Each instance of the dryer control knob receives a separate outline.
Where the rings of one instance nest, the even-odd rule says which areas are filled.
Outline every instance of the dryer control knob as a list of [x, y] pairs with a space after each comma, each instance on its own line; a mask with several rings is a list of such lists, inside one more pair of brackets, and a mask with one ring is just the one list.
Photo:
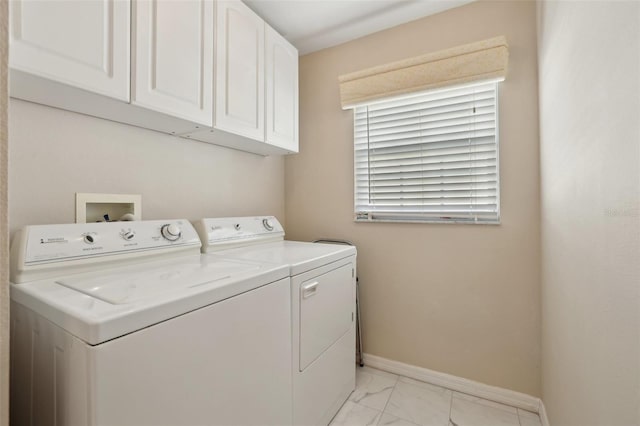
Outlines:
[[167, 240], [171, 241], [175, 241], [179, 239], [181, 236], [181, 231], [180, 229], [177, 225], [173, 224], [166, 224], [161, 227], [161, 233], [163, 237]]
[[265, 218], [262, 222], [265, 229], [269, 231], [273, 231], [274, 229], [274, 227], [270, 219], [269, 218]]
[[88, 244], [92, 244], [95, 242], [96, 238], [94, 235], [90, 234], [85, 234], [83, 237], [84, 242]]

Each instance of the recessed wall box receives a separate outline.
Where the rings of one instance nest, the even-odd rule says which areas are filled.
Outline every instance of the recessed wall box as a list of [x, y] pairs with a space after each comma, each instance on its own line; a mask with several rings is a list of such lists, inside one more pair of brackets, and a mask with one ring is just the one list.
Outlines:
[[141, 194], [110, 194], [88, 193], [76, 193], [76, 223], [86, 223], [104, 221], [108, 219], [112, 221], [123, 220], [141, 220], [142, 216], [141, 207]]

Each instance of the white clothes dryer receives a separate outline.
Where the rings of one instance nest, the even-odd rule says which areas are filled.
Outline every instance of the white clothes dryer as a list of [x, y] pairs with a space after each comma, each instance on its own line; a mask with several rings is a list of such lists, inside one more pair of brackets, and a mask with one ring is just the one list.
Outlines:
[[291, 281], [293, 404], [293, 425], [324, 425], [328, 424], [355, 388], [355, 303], [356, 249], [352, 246], [285, 241], [283, 228], [274, 216], [202, 219], [195, 226], [202, 240], [204, 253], [215, 253], [228, 258], [288, 264]]
[[11, 410], [12, 424], [65, 425], [263, 425], [291, 424], [291, 334], [289, 273], [287, 265], [204, 256], [200, 254], [200, 241], [191, 224], [185, 220], [29, 226], [18, 233], [13, 241], [11, 257], [12, 303]]

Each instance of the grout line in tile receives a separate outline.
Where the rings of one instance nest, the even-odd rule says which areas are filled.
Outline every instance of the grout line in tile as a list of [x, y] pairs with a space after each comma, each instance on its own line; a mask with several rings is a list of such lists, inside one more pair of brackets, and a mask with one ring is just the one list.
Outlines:
[[[518, 412], [519, 408], [506, 404], [494, 401], [490, 399], [484, 398], [464, 392], [462, 392], [443, 386], [417, 379], [400, 375], [397, 375], [394, 385], [393, 389], [383, 409], [382, 414], [386, 414], [386, 409], [396, 387], [401, 378], [404, 377], [408, 379], [414, 380], [425, 383], [445, 389], [451, 392], [450, 405], [449, 418], [449, 422], [454, 424], [451, 419], [453, 400], [455, 393], [458, 393], [472, 397], [484, 400], [498, 404], [515, 409], [519, 425], [522, 426], [520, 416]], [[381, 415], [380, 419], [383, 417]]]
[[[516, 410], [516, 413], [519, 408], [511, 405], [489, 399], [465, 392], [457, 390], [438, 384], [423, 380], [405, 376], [399, 375], [396, 380], [396, 384], [402, 377], [412, 380], [424, 383], [441, 388], [446, 389], [452, 392], [452, 398], [455, 393], [463, 394], [467, 396], [484, 400], [497, 404], [512, 408]], [[528, 409], [523, 411], [529, 411]], [[373, 368], [372, 366], [368, 368]], [[379, 371], [384, 371], [383, 369]]]
[[535, 413], [524, 409], [517, 408], [518, 422], [519, 420], [520, 426], [522, 426], [522, 419], [521, 414], [520, 416], [521, 411], [529, 413], [533, 413], [533, 414], [537, 415], [540, 420], [540, 424], [542, 424], [541, 418], [539, 413]]
[[452, 420], [451, 418], [452, 414], [452, 408], [454, 396], [454, 391], [452, 390], [450, 390], [451, 394], [450, 403], [449, 417], [448, 418], [447, 426], [450, 426], [450, 424], [457, 426]]
[[487, 401], [496, 404], [512, 408], [517, 411], [516, 412], [516, 414], [518, 414], [517, 412], [520, 408], [511, 405], [496, 401], [486, 398], [475, 395], [465, 392], [455, 390], [447, 388], [444, 388], [451, 390], [454, 395], [457, 393], [463, 395], [474, 398]]
[[[457, 393], [502, 405], [508, 407], [512, 408], [516, 410], [516, 415], [518, 419], [518, 424], [522, 426], [520, 416], [518, 412], [519, 408], [506, 404], [494, 401], [490, 399], [484, 398], [464, 392], [462, 392], [443, 386], [428, 382], [423, 380], [415, 379], [408, 377], [396, 374], [396, 378], [393, 387], [392, 391], [382, 411], [382, 415], [380, 417], [379, 423], [381, 419], [383, 414], [387, 413], [386, 410], [389, 402], [401, 378], [405, 377], [405, 378], [425, 383], [445, 389], [451, 392], [450, 404], [449, 417], [449, 422], [453, 423], [451, 419], [453, 400], [455, 393]], [[372, 367], [368, 367], [372, 369], [379, 370]], [[378, 371], [384, 371], [383, 369]]]
[[391, 397], [395, 391], [400, 376], [397, 376], [393, 386], [392, 391], [389, 395], [389, 397], [388, 397], [384, 407], [383, 408], [382, 413], [384, 414], [386, 410], [388, 404], [391, 398]]
[[396, 375], [396, 378], [391, 392], [383, 408], [382, 413], [377, 423], [377, 424], [381, 424], [380, 423], [384, 414], [386, 413], [386, 409], [391, 398], [396, 389], [397, 383], [398, 383], [401, 376], [400, 375]]

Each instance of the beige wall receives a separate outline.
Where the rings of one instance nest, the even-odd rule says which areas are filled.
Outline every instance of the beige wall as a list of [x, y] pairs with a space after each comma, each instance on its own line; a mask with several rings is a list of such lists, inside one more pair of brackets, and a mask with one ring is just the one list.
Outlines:
[[[353, 240], [359, 247], [358, 261], [361, 289], [365, 352], [408, 363], [535, 395], [540, 392], [539, 183], [535, 6], [533, 2], [482, 1], [448, 11], [302, 57], [300, 61], [300, 95], [301, 153], [286, 160], [286, 206], [288, 238], [308, 240], [323, 237], [339, 237]], [[510, 47], [509, 75], [500, 88], [500, 149], [502, 225], [497, 225], [353, 223], [353, 160], [352, 113], [340, 109], [338, 76], [344, 73], [488, 38], [505, 34]]]
[[11, 230], [15, 231], [25, 224], [66, 223], [75, 221], [75, 192], [120, 193], [142, 194], [143, 219], [178, 218], [196, 219], [204, 217], [272, 214], [284, 221], [284, 161], [282, 157], [263, 157], [199, 142], [186, 140], [143, 129], [17, 100], [10, 99], [10, 196], [9, 200]]
[[640, 423], [640, 2], [546, 2], [541, 5], [539, 39], [542, 208], [542, 297], [543, 398], [552, 426], [632, 426]]

